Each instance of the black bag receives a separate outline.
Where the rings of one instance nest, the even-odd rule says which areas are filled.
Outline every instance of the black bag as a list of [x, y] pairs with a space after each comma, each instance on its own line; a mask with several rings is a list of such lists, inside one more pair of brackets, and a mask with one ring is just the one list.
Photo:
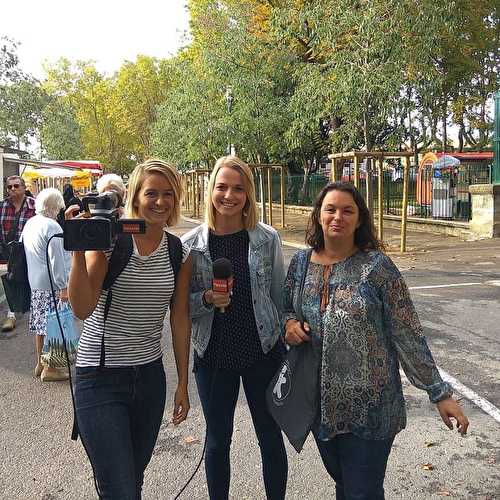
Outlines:
[[4, 262], [8, 262], [10, 257], [11, 243], [17, 240], [17, 231], [19, 224], [20, 217], [25, 203], [27, 202], [25, 197], [19, 211], [16, 214], [13, 224], [11, 228], [5, 237], [1, 242], [1, 249], [0, 260]]
[[2, 276], [2, 280], [7, 301], [12, 312], [19, 312], [23, 313], [30, 310], [31, 294], [31, 289], [29, 283], [26, 256], [23, 241], [13, 241], [9, 243], [9, 255], [7, 267], [7, 273]]
[[[321, 350], [319, 345], [312, 340], [296, 346], [291, 346], [280, 368], [272, 380], [266, 392], [266, 398], [269, 411], [296, 451], [300, 453], [314, 422], [319, 406], [319, 370], [321, 359]], [[300, 283], [298, 304], [300, 304], [312, 250], [309, 250]], [[301, 305], [296, 312], [299, 320], [303, 322]]]

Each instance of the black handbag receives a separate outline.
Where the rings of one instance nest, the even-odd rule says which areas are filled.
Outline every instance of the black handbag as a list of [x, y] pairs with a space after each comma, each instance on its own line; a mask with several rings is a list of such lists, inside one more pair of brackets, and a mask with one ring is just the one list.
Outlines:
[[23, 241], [13, 241], [9, 243], [9, 255], [6, 274], [2, 275], [2, 280], [7, 301], [12, 312], [26, 312], [30, 310], [31, 296], [31, 291], [28, 276], [26, 256]]
[[[266, 391], [266, 398], [269, 411], [296, 451], [300, 453], [316, 418], [319, 406], [319, 370], [321, 359], [321, 350], [320, 345], [312, 340], [295, 346], [290, 346], [285, 358]], [[312, 250], [309, 250], [300, 283], [297, 317], [303, 323], [301, 304], [305, 279], [309, 265]]]

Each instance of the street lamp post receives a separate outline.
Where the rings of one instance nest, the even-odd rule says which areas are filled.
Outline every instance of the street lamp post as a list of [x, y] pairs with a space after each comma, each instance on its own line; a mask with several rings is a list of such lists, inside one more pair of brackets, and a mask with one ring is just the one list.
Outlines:
[[[233, 99], [232, 89], [229, 85], [226, 89], [225, 98], [226, 98], [227, 110], [229, 117], [230, 119], [231, 117], [232, 108], [234, 97]], [[227, 154], [235, 155], [235, 151], [234, 147], [231, 142], [231, 126], [230, 124], [228, 131], [228, 141]]]

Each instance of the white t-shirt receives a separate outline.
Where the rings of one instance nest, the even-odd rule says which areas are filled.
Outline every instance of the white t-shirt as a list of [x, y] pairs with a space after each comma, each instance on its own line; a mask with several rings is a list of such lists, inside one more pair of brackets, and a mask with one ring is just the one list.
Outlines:
[[[112, 286], [112, 301], [105, 327], [104, 342], [106, 367], [141, 365], [154, 361], [162, 356], [161, 341], [164, 320], [174, 289], [174, 275], [168, 252], [168, 240], [165, 232], [158, 248], [148, 256], [140, 256], [134, 243], [134, 249], [131, 257], [125, 268]], [[76, 366], [99, 366], [104, 326], [104, 309], [108, 292], [103, 289], [96, 307], [91, 316], [85, 320], [82, 334], [79, 343]], [[189, 248], [183, 244], [183, 253], [182, 262], [185, 262], [189, 254]], [[112, 249], [105, 253], [109, 261]]]
[[[63, 233], [60, 226], [55, 220], [39, 214], [34, 216], [27, 221], [24, 227], [21, 237], [25, 250], [28, 272], [29, 283], [32, 290], [51, 290], [47, 266], [47, 261], [46, 257], [47, 243], [52, 235]], [[67, 287], [71, 263], [71, 253], [63, 249], [63, 238], [53, 238], [50, 242], [48, 251], [49, 263], [53, 282], [55, 290], [60, 290]]]

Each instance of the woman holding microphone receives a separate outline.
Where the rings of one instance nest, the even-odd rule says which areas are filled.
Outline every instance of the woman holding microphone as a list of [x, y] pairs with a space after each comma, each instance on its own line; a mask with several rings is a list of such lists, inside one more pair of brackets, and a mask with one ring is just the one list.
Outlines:
[[[100, 498], [114, 500], [141, 499], [144, 471], [151, 458], [164, 412], [166, 389], [165, 375], [162, 362], [161, 336], [166, 313], [170, 308], [170, 323], [178, 376], [178, 383], [174, 401], [173, 422], [177, 425], [186, 418], [189, 408], [187, 384], [190, 335], [188, 292], [191, 275], [191, 261], [187, 247], [182, 247], [182, 263], [176, 277], [169, 247], [172, 236], [167, 237], [166, 228], [177, 223], [180, 213], [181, 182], [176, 169], [160, 160], [149, 160], [136, 167], [130, 177], [126, 211], [127, 217], [145, 219], [146, 233], [132, 235], [133, 251], [127, 264], [110, 289], [102, 290], [114, 248], [104, 251], [74, 252], [68, 290], [70, 300], [76, 316], [85, 320], [76, 363], [75, 398], [78, 429], [93, 467]], [[112, 290], [112, 301], [105, 301]]]
[[[264, 481], [267, 498], [273, 500], [284, 500], [287, 477], [287, 459], [281, 432], [266, 408], [265, 390], [280, 364], [284, 350], [280, 335], [281, 298], [284, 275], [283, 257], [278, 233], [271, 227], [257, 222], [257, 212], [253, 175], [248, 165], [235, 156], [225, 156], [216, 162], [208, 184], [205, 223], [183, 236], [182, 240], [190, 249], [193, 260], [193, 274], [190, 287], [190, 304], [195, 355], [194, 372], [207, 426], [207, 439], [205, 463], [210, 500], [224, 500], [228, 498], [230, 482], [230, 449], [235, 411], [241, 379], [261, 451]], [[227, 258], [231, 263], [234, 283], [232, 293], [212, 291], [213, 263], [219, 258]]]

